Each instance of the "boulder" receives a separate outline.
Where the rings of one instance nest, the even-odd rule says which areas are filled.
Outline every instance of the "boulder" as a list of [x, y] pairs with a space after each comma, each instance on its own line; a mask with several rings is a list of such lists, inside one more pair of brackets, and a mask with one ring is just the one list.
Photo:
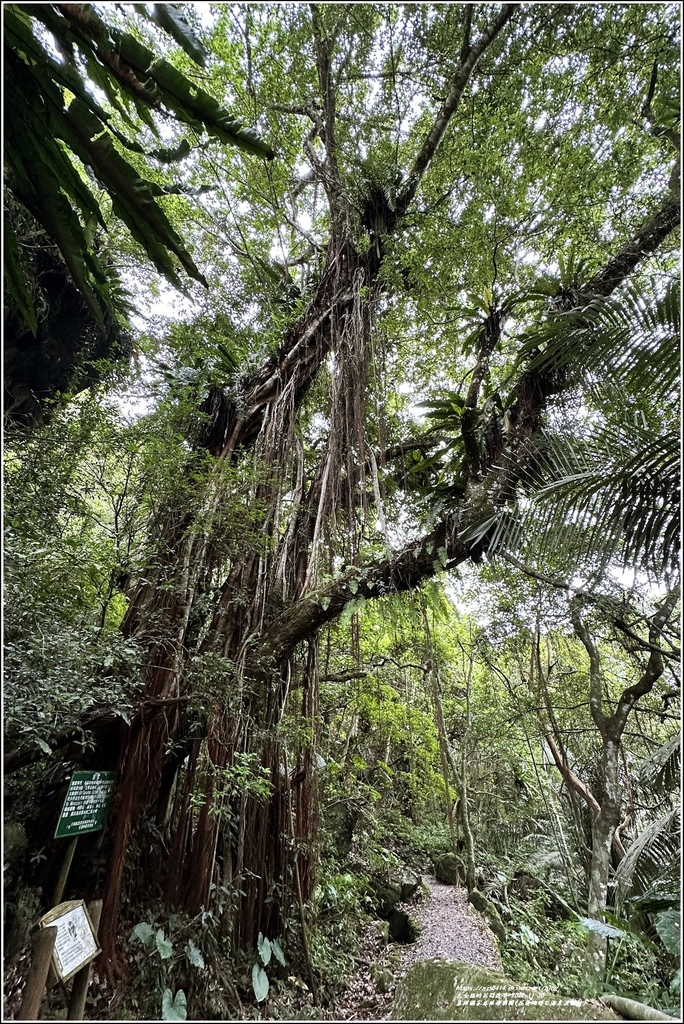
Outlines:
[[402, 898], [402, 888], [401, 884], [392, 882], [383, 884], [372, 882], [373, 885], [380, 915], [384, 917], [389, 916]]
[[405, 902], [411, 899], [417, 891], [422, 881], [422, 877], [407, 869], [403, 874], [401, 878], [401, 902]]
[[331, 832], [335, 851], [338, 860], [345, 861], [348, 857], [352, 849], [355, 831], [360, 815], [360, 811], [341, 802], [328, 811], [328, 826]]
[[502, 974], [458, 961], [430, 960], [415, 964], [397, 986], [391, 1019], [411, 1021], [469, 1020], [492, 1021], [593, 1021], [621, 1019], [604, 1005], [585, 1000], [562, 997], [550, 992], [518, 984]]
[[370, 885], [377, 902], [379, 915], [387, 918], [395, 908], [397, 904], [411, 899], [418, 889], [422, 881], [422, 877], [409, 869], [395, 874], [388, 874], [370, 879]]
[[437, 880], [446, 884], [456, 885], [460, 883], [461, 879], [464, 875], [463, 863], [455, 853], [447, 853], [439, 856], [434, 863], [435, 876]]
[[478, 890], [473, 890], [468, 896], [468, 900], [475, 909], [482, 914], [491, 930], [498, 939], [503, 942], [506, 938], [506, 928], [499, 912], [494, 904], [485, 897]]
[[484, 913], [484, 917], [489, 927], [494, 934], [501, 942], [505, 942], [506, 938], [506, 928], [497, 908], [490, 901]]
[[475, 909], [481, 913], [484, 913], [487, 908], [489, 901], [477, 890], [472, 890], [468, 896], [468, 901]]

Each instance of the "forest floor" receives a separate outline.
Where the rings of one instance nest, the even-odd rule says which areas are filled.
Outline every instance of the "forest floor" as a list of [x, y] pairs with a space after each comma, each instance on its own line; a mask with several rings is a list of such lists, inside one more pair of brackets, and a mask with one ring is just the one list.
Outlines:
[[403, 907], [420, 926], [420, 935], [415, 943], [407, 944], [392, 943], [382, 948], [378, 929], [370, 928], [364, 936], [364, 958], [360, 960], [359, 969], [351, 979], [346, 990], [336, 1003], [332, 1020], [388, 1020], [397, 984], [416, 962], [431, 959], [457, 960], [500, 971], [502, 967], [495, 938], [480, 916], [468, 902], [466, 889], [442, 884], [428, 876], [424, 881], [430, 895], [420, 889], [412, 901]]
[[[356, 959], [358, 966], [344, 990], [332, 1004], [324, 1009], [313, 1007], [310, 993], [300, 993], [292, 1003], [292, 991], [287, 996], [288, 1012], [274, 1000], [270, 1008], [272, 1015], [256, 1018], [263, 1020], [292, 1019], [338, 1021], [389, 1021], [396, 986], [414, 964], [420, 961], [436, 958], [464, 961], [472, 965], [501, 970], [501, 963], [494, 936], [480, 916], [468, 902], [466, 890], [459, 887], [441, 884], [431, 877], [424, 877], [423, 884], [411, 901], [400, 906], [420, 928], [416, 942], [408, 944], [386, 942], [386, 921], [370, 921], [361, 929], [359, 954]], [[6, 988], [5, 1019], [14, 1019], [21, 997], [24, 957], [12, 966], [11, 977], [5, 976]], [[108, 1012], [92, 1019], [113, 1019]], [[49, 1011], [48, 1019], [55, 1019], [55, 1015]], [[250, 1012], [244, 1019], [255, 1019]]]

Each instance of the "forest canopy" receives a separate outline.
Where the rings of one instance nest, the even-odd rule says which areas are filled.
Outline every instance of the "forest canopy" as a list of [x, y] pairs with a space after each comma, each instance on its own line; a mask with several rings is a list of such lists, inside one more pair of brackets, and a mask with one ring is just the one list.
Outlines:
[[[10, 876], [16, 891], [52, 891], [59, 840], [50, 839], [73, 770], [116, 771], [118, 783], [101, 846], [84, 848], [69, 877], [74, 894], [104, 898], [99, 940], [106, 983], [127, 992], [135, 1013], [153, 1012], [135, 975], [135, 948], [161, 927], [189, 936], [203, 965], [283, 946], [318, 1004], [331, 996], [331, 937], [321, 895], [357, 853], [368, 872], [382, 833], [393, 835], [393, 857], [457, 855], [466, 889], [500, 899], [496, 884], [540, 855], [559, 854], [558, 890], [585, 930], [591, 985], [608, 985], [610, 926], [661, 944], [655, 985], [640, 992], [667, 1010], [677, 996], [670, 931], [680, 903], [675, 864], [678, 737], [680, 201], [679, 12], [672, 4], [9, 4], [5, 5], [5, 370], [6, 794], [12, 823], [24, 838]], [[245, 991], [211, 970], [190, 988], [197, 1020], [235, 1011]], [[188, 989], [194, 952], [175, 977], [160, 972], [154, 992]], [[247, 997], [267, 998], [257, 970]], [[536, 945], [509, 921], [520, 950]], [[435, 833], [416, 838], [422, 816]]]

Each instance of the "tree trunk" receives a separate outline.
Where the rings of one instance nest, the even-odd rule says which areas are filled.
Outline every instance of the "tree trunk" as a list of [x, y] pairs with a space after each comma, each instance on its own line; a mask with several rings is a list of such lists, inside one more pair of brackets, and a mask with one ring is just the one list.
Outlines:
[[[619, 779], [620, 741], [605, 735], [602, 754], [602, 778], [604, 790], [600, 810], [594, 819], [592, 829], [592, 850], [588, 897], [588, 917], [602, 924], [605, 920], [609, 877], [612, 864], [612, 850], [615, 832], [621, 818], [622, 798]], [[604, 969], [607, 950], [607, 938], [593, 929], [589, 932], [587, 953], [591, 970], [599, 975]]]
[[433, 701], [445, 782], [447, 789], [448, 815], [453, 838], [453, 823], [448, 795], [448, 776], [446, 770], [446, 764], [450, 767], [458, 797], [458, 817], [462, 827], [466, 851], [466, 885], [469, 893], [476, 888], [475, 879], [476, 867], [474, 838], [470, 823], [467, 790], [464, 775], [458, 770], [446, 732], [441, 695], [441, 686], [437, 669], [434, 665], [431, 673]]

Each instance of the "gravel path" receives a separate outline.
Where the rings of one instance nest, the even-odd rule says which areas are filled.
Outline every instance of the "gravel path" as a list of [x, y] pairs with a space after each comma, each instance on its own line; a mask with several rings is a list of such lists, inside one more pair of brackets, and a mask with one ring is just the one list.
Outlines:
[[378, 929], [371, 929], [364, 937], [367, 960], [360, 961], [363, 965], [350, 981], [346, 991], [335, 1007], [333, 1019], [343, 1021], [383, 1021], [389, 1019], [396, 984], [416, 962], [435, 958], [464, 961], [473, 965], [501, 971], [501, 963], [494, 936], [480, 916], [467, 901], [467, 890], [440, 883], [429, 876], [422, 879], [429, 890], [429, 896], [420, 890], [412, 902], [402, 906], [422, 928], [416, 943], [406, 945], [395, 943], [382, 947], [377, 939]]
[[499, 954], [493, 935], [480, 916], [468, 902], [466, 889], [443, 884], [432, 878], [425, 878], [424, 882], [430, 890], [431, 898], [422, 900], [410, 909], [411, 916], [420, 923], [422, 930], [417, 943], [403, 947], [400, 965], [402, 976], [416, 962], [435, 958], [464, 961], [473, 965], [486, 967], [496, 970], [502, 970]]

